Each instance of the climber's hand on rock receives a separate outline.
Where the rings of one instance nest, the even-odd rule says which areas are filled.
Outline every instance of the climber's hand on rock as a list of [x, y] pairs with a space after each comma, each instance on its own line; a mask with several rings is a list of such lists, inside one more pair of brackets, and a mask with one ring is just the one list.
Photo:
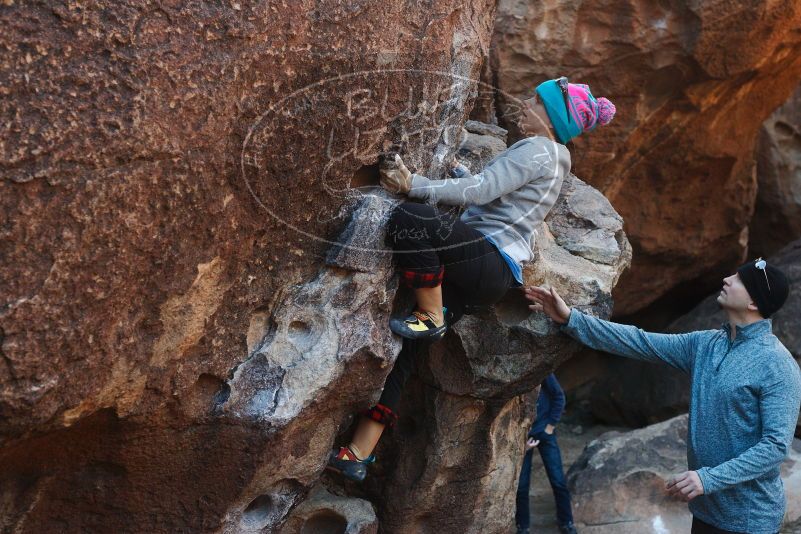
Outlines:
[[526, 447], [526, 451], [530, 450], [538, 446], [540, 442], [532, 437], [527, 438]]
[[408, 193], [411, 188], [412, 177], [411, 173], [405, 165], [399, 155], [396, 154], [393, 168], [380, 168], [380, 183], [383, 188], [393, 193], [400, 193], [404, 194]]
[[674, 476], [666, 483], [666, 488], [670, 495], [679, 498], [687, 503], [694, 498], [704, 494], [704, 490], [703, 485], [696, 471], [687, 471]]
[[570, 309], [559, 295], [554, 288], [547, 289], [543, 287], [535, 286], [529, 286], [525, 288], [525, 297], [536, 304], [528, 306], [531, 310], [542, 311], [548, 315], [553, 320], [558, 323], [563, 324], [567, 323], [570, 315]]

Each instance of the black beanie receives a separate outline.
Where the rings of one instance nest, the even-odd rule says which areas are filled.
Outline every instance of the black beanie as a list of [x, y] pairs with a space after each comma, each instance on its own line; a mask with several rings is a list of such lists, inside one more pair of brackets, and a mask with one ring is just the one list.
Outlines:
[[766, 319], [783, 306], [789, 294], [789, 281], [785, 274], [779, 269], [767, 264], [762, 258], [746, 263], [736, 269], [751, 298], [757, 306], [761, 315]]

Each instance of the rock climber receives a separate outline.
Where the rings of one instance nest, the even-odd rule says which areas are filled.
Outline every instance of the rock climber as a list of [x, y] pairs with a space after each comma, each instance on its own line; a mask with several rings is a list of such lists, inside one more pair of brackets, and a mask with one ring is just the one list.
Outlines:
[[554, 495], [558, 528], [561, 534], [577, 534], [573, 519], [571, 497], [564, 474], [561, 454], [556, 433], [556, 426], [560, 419], [565, 407], [565, 395], [555, 375], [551, 372], [542, 383], [536, 405], [536, 417], [529, 431], [523, 463], [519, 478], [517, 491], [515, 520], [518, 534], [529, 534], [530, 524], [530, 499], [529, 495], [531, 476], [533, 449], [537, 448]]
[[[390, 319], [390, 329], [404, 338], [403, 347], [388, 378], [378, 403], [363, 414], [349, 445], [332, 452], [328, 468], [356, 481], [364, 480], [367, 465], [375, 459], [372, 453], [385, 427], [394, 423], [402, 388], [413, 369], [415, 359], [427, 351], [428, 343], [442, 338], [449, 324], [455, 323], [464, 314], [466, 306], [486, 306], [498, 302], [510, 287], [523, 285], [522, 265], [532, 259], [532, 245], [536, 229], [556, 201], [563, 181], [571, 166], [570, 154], [565, 144], [575, 137], [611, 120], [615, 112], [615, 106], [605, 98], [594, 98], [587, 85], [569, 83], [566, 77], [540, 83], [532, 97], [524, 101], [517, 120], [520, 131], [525, 137], [491, 160], [480, 174], [471, 175], [461, 164], [453, 167], [450, 178], [436, 181], [410, 172], [398, 156], [394, 170], [381, 170], [381, 185], [390, 191], [425, 203], [403, 202], [392, 212], [387, 227], [387, 241], [392, 246], [402, 284], [414, 291], [417, 305], [410, 316]], [[460, 217], [452, 210], [438, 208], [435, 204], [467, 207]]]
[[604, 321], [567, 306], [554, 288], [525, 287], [526, 296], [533, 302], [532, 309], [542, 311], [559, 324], [564, 332], [591, 348], [631, 358], [668, 364], [689, 374], [692, 380], [687, 443], [688, 471], [672, 476], [665, 486], [668, 493], [689, 503], [693, 534], [728, 533], [775, 534], [780, 528], [786, 507], [780, 467], [791, 445], [801, 403], [801, 371], [789, 352], [773, 334], [770, 316], [781, 308], [789, 294], [789, 281], [781, 270], [759, 259], [742, 264], [734, 274], [725, 278], [717, 300], [726, 314], [726, 321], [720, 329], [669, 335], [646, 332], [633, 326]]

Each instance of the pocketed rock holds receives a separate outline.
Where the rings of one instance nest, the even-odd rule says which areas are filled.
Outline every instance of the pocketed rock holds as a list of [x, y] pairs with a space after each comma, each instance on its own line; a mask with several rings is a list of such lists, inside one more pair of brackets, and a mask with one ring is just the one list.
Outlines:
[[[590, 534], [624, 534], [681, 533], [689, 532], [692, 518], [685, 503], [669, 496], [664, 489], [665, 483], [673, 475], [687, 470], [686, 456], [687, 414], [663, 422], [626, 433], [610, 432], [589, 443], [566, 475], [573, 499], [574, 515], [580, 531]], [[801, 441], [796, 438], [787, 459], [782, 466], [782, 474], [788, 506], [785, 522], [793, 522], [801, 515]]]
[[497, 126], [472, 120], [466, 122], [462, 135], [462, 139], [457, 154], [458, 159], [467, 166], [473, 174], [479, 173], [491, 159], [507, 148], [507, 131]]
[[373, 506], [366, 500], [353, 497], [345, 497], [331, 494], [323, 488], [316, 488], [304, 502], [293, 510], [279, 534], [378, 534], [378, 521]]

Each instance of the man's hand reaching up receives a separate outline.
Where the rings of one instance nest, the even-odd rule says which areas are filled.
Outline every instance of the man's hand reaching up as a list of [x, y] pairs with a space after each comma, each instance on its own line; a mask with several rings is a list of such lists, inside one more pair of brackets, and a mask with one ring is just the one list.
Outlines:
[[529, 286], [525, 288], [525, 295], [527, 299], [535, 303], [529, 306], [530, 310], [543, 311], [553, 320], [558, 323], [563, 324], [567, 323], [570, 315], [570, 309], [558, 294], [554, 288], [548, 289], [536, 286]]

